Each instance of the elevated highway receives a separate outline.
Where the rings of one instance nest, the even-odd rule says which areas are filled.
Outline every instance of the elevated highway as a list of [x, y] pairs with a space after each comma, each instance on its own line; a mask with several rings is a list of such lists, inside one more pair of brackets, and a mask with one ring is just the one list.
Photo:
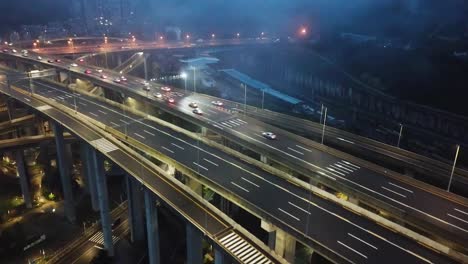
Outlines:
[[[434, 192], [429, 188], [424, 188], [410, 184], [400, 176], [390, 173], [383, 168], [370, 167], [358, 159], [350, 157], [346, 158], [330, 154], [327, 148], [301, 137], [245, 116], [239, 122], [235, 113], [241, 107], [238, 105], [221, 108], [212, 106], [209, 97], [175, 89], [169, 93], [162, 92], [159, 84], [151, 84], [151, 91], [147, 92], [142, 89], [143, 79], [129, 77], [127, 82], [116, 84], [112, 80], [119, 77], [118, 73], [108, 70], [98, 73], [96, 67], [81, 65], [74, 67], [67, 66], [72, 62], [64, 59], [61, 63], [51, 63], [47, 62], [48, 57], [38, 62], [33, 54], [28, 57], [22, 57], [17, 54], [2, 54], [8, 57], [12, 55], [18, 60], [55, 67], [65, 73], [71, 73], [80, 78], [86, 79], [101, 87], [105, 87], [117, 92], [127, 94], [135, 99], [150, 102], [166, 112], [173, 114], [190, 122], [209, 129], [280, 164], [289, 168], [303, 176], [309, 177], [326, 185], [354, 196], [367, 205], [380, 209], [398, 219], [419, 228], [428, 233], [440, 236], [448, 243], [466, 244], [468, 226], [463, 212], [468, 212], [468, 207], [465, 200], [450, 193], [443, 195]], [[195, 116], [187, 104], [192, 101], [196, 101], [206, 110], [203, 116]], [[263, 131], [272, 131], [278, 135], [279, 140], [269, 141], [260, 136]], [[162, 98], [157, 98], [152, 94], [159, 91], [166, 95]], [[177, 103], [173, 104], [165, 102], [170, 97], [175, 98]], [[85, 69], [92, 69], [92, 74], [84, 74]], [[109, 77], [106, 79], [100, 78], [103, 74]]]
[[[227, 156], [218, 150], [203, 145], [198, 141], [155, 124], [151, 122], [102, 104], [82, 95], [74, 95], [45, 83], [35, 82], [35, 92], [43, 98], [50, 98], [57, 102], [74, 108], [74, 98], [85, 105], [79, 104], [77, 111], [91, 119], [104, 123], [108, 127], [125, 134], [133, 140], [149, 146], [157, 151], [163, 151], [164, 155], [176, 160], [192, 170], [208, 178], [219, 186], [223, 186], [235, 195], [247, 200], [251, 205], [261, 206], [261, 210], [267, 212], [270, 220], [294, 234], [303, 233], [303, 239], [310, 245], [318, 242], [330, 248], [340, 256], [341, 262], [355, 263], [372, 262], [394, 263], [397, 259], [415, 263], [430, 263], [451, 261], [407, 238], [401, 236], [331, 202], [311, 194], [308, 191], [232, 157]], [[18, 93], [18, 98], [24, 100], [29, 96], [27, 92]], [[28, 84], [22, 84], [28, 89]], [[174, 144], [185, 149], [179, 149]], [[374, 248], [365, 245], [372, 244]], [[270, 197], [276, 197], [273, 201]], [[100, 117], [94, 115], [105, 115]]]
[[88, 123], [83, 121], [73, 112], [55, 108], [23, 91], [9, 88], [5, 83], [1, 83], [1, 92], [31, 107], [67, 128], [72, 134], [90, 144], [100, 152], [108, 159], [122, 168], [158, 196], [159, 199], [175, 211], [204, 234], [204, 237], [221, 247], [232, 257], [233, 261], [241, 262], [239, 254], [244, 253], [228, 247], [222, 243], [223, 239], [228, 236], [236, 236], [244, 245], [248, 245], [251, 255], [258, 261], [265, 263], [285, 263], [283, 259], [278, 257], [242, 228], [238, 226], [208, 203], [193, 195], [189, 189], [168, 175], [158, 167], [144, 158], [139, 154]]

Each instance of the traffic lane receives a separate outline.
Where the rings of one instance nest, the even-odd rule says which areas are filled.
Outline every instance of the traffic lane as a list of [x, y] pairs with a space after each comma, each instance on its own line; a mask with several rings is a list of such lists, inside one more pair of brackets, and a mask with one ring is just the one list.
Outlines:
[[[237, 172], [235, 172], [235, 169], [230, 169], [221, 171], [216, 174], [223, 175], [229, 175], [229, 173], [233, 173], [235, 174], [231, 177], [226, 180], [230, 181], [231, 186], [226, 182], [224, 182], [224, 185], [228, 185], [229, 186], [231, 191], [236, 192], [241, 192], [240, 195], [246, 195], [243, 192], [251, 193], [244, 190], [249, 190], [247, 189], [250, 185], [257, 187], [253, 184], [259, 184], [255, 183], [255, 179], [251, 178], [253, 174], [250, 172], [256, 168], [249, 168], [249, 171], [243, 171], [248, 174], [244, 174], [245, 177], [241, 176], [239, 177]], [[194, 170], [197, 171], [206, 170], [202, 167], [204, 167], [200, 161], [201, 160], [204, 160], [208, 162], [207, 158], [208, 158], [212, 159], [208, 161], [214, 162], [213, 161], [216, 157], [212, 155], [208, 155], [206, 159], [204, 155], [208, 153], [212, 153], [216, 151], [217, 150], [212, 149], [201, 151], [198, 147], [197, 150], [197, 154], [194, 153], [190, 154], [190, 152], [184, 149], [183, 148], [184, 151], [180, 154], [175, 156], [179, 157], [183, 156], [181, 157], [188, 157], [188, 162], [187, 160], [184, 162], [193, 164], [188, 166], [193, 168], [194, 164], [195, 166]], [[139, 122], [135, 121], [135, 123], [131, 126], [129, 126], [129, 135], [137, 133], [143, 131], [146, 126], [140, 127], [136, 127], [140, 125], [144, 125]], [[286, 221], [290, 220], [292, 220], [288, 218], [292, 218], [296, 220], [294, 217], [291, 217], [292, 213], [291, 215], [287, 210], [289, 209], [282, 209], [283, 208], [279, 207], [278, 206], [278, 212], [277, 213], [275, 208], [270, 208], [271, 211], [276, 212], [276, 214], [280, 213], [284, 214], [283, 218], [287, 218], [282, 220]], [[278, 195], [278, 190], [271, 190], [269, 194], [268, 193], [264, 195], [259, 195], [262, 197], [274, 197]], [[352, 249], [356, 249], [348, 245], [344, 246], [343, 246], [344, 242], [340, 241], [343, 240], [347, 238], [345, 237], [346, 238], [341, 238], [341, 240], [337, 240], [335, 241], [339, 241], [342, 243], [337, 243], [344, 248], [343, 249], [349, 250], [353, 253]], [[172, 145], [173, 142], [167, 142], [167, 140], [162, 140], [159, 137], [156, 141], [158, 145], [159, 142], [166, 142], [167, 147], [168, 146]], [[298, 189], [294, 192], [298, 193], [302, 192], [302, 199], [307, 196], [303, 189]], [[332, 222], [337, 220], [328, 219], [322, 216], [321, 215], [320, 219], [325, 219], [324, 224]], [[355, 217], [357, 216], [348, 212], [349, 215], [344, 218], [345, 219], [350, 219], [350, 217]], [[270, 200], [268, 199], [263, 201], [266, 202], [263, 207], [267, 207], [270, 203]], [[279, 201], [286, 201], [288, 197], [280, 197]], [[300, 203], [300, 200], [294, 201], [296, 200], [293, 200], [292, 204], [296, 205]], [[308, 232], [315, 232], [313, 228], [312, 227], [316, 227], [315, 225], [311, 227], [307, 227], [311, 230]], [[350, 234], [355, 233], [353, 234], [359, 233], [359, 230], [353, 230]], [[156, 148], [161, 148], [165, 146], [157, 145], [152, 146]], [[319, 199], [312, 202], [315, 204], [320, 203]], [[194, 163], [194, 156], [197, 156], [197, 160], [195, 160], [199, 162]], [[228, 164], [223, 165], [222, 168], [228, 168]], [[238, 167], [245, 166], [245, 164], [237, 164]], [[269, 179], [270, 181], [274, 179], [277, 179], [277, 177], [273, 177], [273, 179], [271, 178], [272, 174]], [[335, 215], [331, 214], [330, 214], [326, 216], [330, 217], [331, 216], [336, 217]], [[264, 172], [258, 171], [254, 174], [259, 174]], [[173, 150], [174, 153], [169, 153], [168, 156], [169, 156], [176, 153]], [[256, 195], [253, 196], [255, 197], [249, 197], [252, 199], [256, 199]], [[302, 228], [299, 226], [295, 225], [294, 228]], [[284, 185], [284, 181], [283, 183], [278, 184], [278, 186]], [[259, 202], [257, 199], [254, 204], [258, 204]], [[325, 240], [327, 236], [325, 236], [321, 241]], [[362, 220], [360, 219], [356, 219], [356, 221]], [[328, 236], [330, 236], [330, 232], [328, 232]], [[305, 230], [305, 227], [303, 227], [302, 226], [303, 230]], [[384, 244], [381, 248], [385, 247], [385, 245]], [[286, 195], [290, 195], [293, 193], [290, 193]], [[221, 153], [217, 153], [221, 155], [223, 154]], [[244, 180], [246, 179], [250, 180], [248, 181]], [[257, 191], [254, 193], [258, 193], [258, 189]], [[235, 181], [237, 178], [238, 182]], [[136, 138], [138, 140], [142, 140], [137, 138]], [[200, 152], [202, 154], [200, 157]], [[238, 177], [236, 178], [231, 178], [233, 177]], [[280, 208], [283, 210], [279, 210], [279, 208]], [[402, 252], [407, 252], [403, 250]], [[324, 206], [328, 206], [326, 205], [321, 205]], [[335, 235], [339, 235], [340, 234], [335, 234]], [[207, 176], [205, 175], [205, 177], [209, 177]], [[286, 208], [287, 204], [286, 206], [283, 206]], [[358, 254], [358, 256], [362, 256]], [[134, 130], [132, 129], [137, 128]], [[202, 174], [203, 176], [203, 173], [199, 173]], [[151, 140], [150, 145], [152, 141]], [[288, 189], [290, 189], [289, 186]], [[334, 229], [336, 229], [335, 226]], [[309, 234], [310, 235], [314, 233]], [[220, 166], [215, 166], [218, 167]], [[341, 234], [342, 232], [339, 233]]]
[[[395, 181], [387, 176], [380, 174], [347, 161], [343, 160], [314, 148], [290, 139], [286, 136], [282, 137], [278, 130], [261, 126], [251, 122], [248, 126], [244, 126], [231, 130], [238, 134], [243, 136], [245, 140], [255, 143], [260, 143], [265, 146], [278, 152], [283, 156], [290, 158], [293, 162], [305, 164], [310, 167], [319, 171], [320, 174], [333, 180], [345, 182], [377, 198], [385, 201], [400, 208], [404, 211], [412, 211], [429, 218], [428, 220], [438, 225], [453, 231], [454, 233], [462, 231], [463, 233], [467, 232], [465, 219], [458, 216], [454, 215], [454, 211], [459, 215], [467, 212], [466, 208], [436, 195], [433, 195], [420, 189], [407, 185], [405, 189], [411, 190], [415, 195], [407, 196], [411, 198], [404, 202], [400, 201], [393, 196], [400, 196], [389, 188], [399, 188], [393, 185], [388, 186], [388, 182]], [[277, 140], [269, 140], [261, 136], [261, 133], [267, 130], [273, 132], [278, 136]], [[252, 119], [247, 120], [255, 122]], [[385, 190], [388, 194], [383, 193]]]

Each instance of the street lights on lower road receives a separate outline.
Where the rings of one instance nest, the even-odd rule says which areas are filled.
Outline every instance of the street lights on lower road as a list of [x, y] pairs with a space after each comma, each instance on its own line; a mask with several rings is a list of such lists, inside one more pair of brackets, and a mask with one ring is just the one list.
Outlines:
[[456, 151], [454, 160], [451, 172], [449, 181], [447, 189], [447, 192], [450, 192], [450, 189], [452, 181], [453, 176], [457, 161], [460, 147], [461, 146], [457, 144], [456, 147]]

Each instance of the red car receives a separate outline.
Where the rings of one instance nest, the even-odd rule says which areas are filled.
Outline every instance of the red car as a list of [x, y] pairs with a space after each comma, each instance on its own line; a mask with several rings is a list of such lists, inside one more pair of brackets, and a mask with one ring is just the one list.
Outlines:
[[167, 101], [172, 104], [176, 102], [175, 101], [174, 98], [168, 98]]
[[93, 72], [89, 69], [88, 69], [83, 72], [86, 74], [90, 74]]
[[80, 60], [79, 58], [79, 62], [84, 62], [84, 59], [81, 58]]
[[55, 59], [56, 64], [57, 63], [61, 63], [61, 60], [59, 59]]

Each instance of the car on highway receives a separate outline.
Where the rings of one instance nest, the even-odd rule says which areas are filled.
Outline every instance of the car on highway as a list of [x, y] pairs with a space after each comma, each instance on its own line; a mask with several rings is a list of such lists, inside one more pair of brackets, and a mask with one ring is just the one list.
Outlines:
[[49, 63], [53, 63], [55, 61], [51, 59], [48, 59], [47, 62]]
[[4, 54], [5, 53], [8, 53], [10, 51], [7, 49], [3, 49]]
[[271, 140], [275, 140], [277, 138], [276, 134], [275, 134], [271, 132], [262, 132], [262, 136], [266, 138]]
[[120, 77], [121, 81], [126, 82], [127, 80], [128, 79], [124, 76], [122, 76]]
[[96, 70], [98, 73], [102, 73], [104, 71], [102, 69], [98, 69]]
[[149, 86], [143, 86], [142, 88], [144, 89], [142, 90], [149, 91], [151, 90]]
[[102, 79], [107, 79], [107, 76], [103, 74], [101, 76]]
[[73, 67], [77, 67], [79, 65], [75, 63], [71, 63], [70, 66]]
[[167, 101], [172, 104], [175, 103], [175, 99], [173, 98], [168, 98]]
[[117, 83], [121, 83], [121, 79], [117, 78], [113, 80], [115, 81], [113, 82]]
[[198, 104], [194, 102], [190, 102], [189, 105], [189, 107], [194, 108], [198, 108]]
[[85, 59], [81, 58], [80, 57], [79, 62], [84, 62], [84, 60]]
[[155, 96], [157, 98], [162, 98], [162, 94], [160, 93], [154, 93], [153, 96]]
[[27, 53], [22, 53], [22, 56], [27, 57], [30, 55]]
[[90, 74], [93, 72], [89, 69], [87, 69], [83, 72], [86, 74]]
[[161, 90], [167, 92], [171, 91], [171, 88], [166, 86], [162, 86], [164, 87], [161, 87]]
[[37, 60], [42, 60], [43, 58], [41, 56], [37, 56]]
[[192, 112], [198, 115], [203, 115], [203, 111], [201, 109], [197, 108], [192, 111]]
[[17, 50], [15, 49], [10, 50], [14, 53], [17, 53]]
[[223, 102], [218, 100], [214, 101], [211, 102], [211, 103], [216, 106], [223, 106]]
[[61, 60], [59, 59], [55, 59], [56, 64], [57, 63], [61, 63]]

